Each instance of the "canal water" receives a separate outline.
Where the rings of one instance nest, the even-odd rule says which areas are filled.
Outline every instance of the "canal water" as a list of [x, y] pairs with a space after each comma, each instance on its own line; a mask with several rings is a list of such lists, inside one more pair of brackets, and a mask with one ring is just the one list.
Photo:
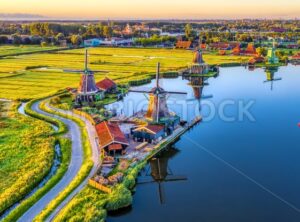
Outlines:
[[[116, 222], [141, 221], [146, 222], [173, 221], [171, 222], [196, 221], [231, 222], [235, 221], [252, 222], [295, 222], [300, 221], [300, 129], [297, 124], [300, 120], [300, 67], [290, 65], [276, 70], [271, 70], [256, 69], [251, 71], [242, 67], [230, 68], [221, 68], [219, 77], [207, 79], [202, 91], [202, 97], [200, 101], [194, 98], [194, 94], [197, 90], [188, 84], [188, 80], [176, 79], [164, 79], [162, 85], [167, 90], [188, 92], [185, 98], [169, 97], [169, 108], [179, 112], [180, 117], [190, 121], [197, 114], [203, 115], [204, 121], [182, 136], [180, 140], [170, 149], [149, 164], [139, 178], [135, 193], [132, 207], [121, 212], [109, 215], [107, 222]], [[127, 114], [137, 111], [142, 103], [148, 104], [144, 94], [130, 93], [123, 102], [118, 102], [118, 111]], [[153, 82], [146, 87], [154, 86]], [[134, 105], [126, 106], [133, 101]]]

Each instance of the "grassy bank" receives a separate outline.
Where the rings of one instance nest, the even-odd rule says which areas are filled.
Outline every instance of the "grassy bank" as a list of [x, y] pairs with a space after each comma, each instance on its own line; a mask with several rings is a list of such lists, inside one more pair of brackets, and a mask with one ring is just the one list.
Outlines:
[[52, 188], [57, 184], [64, 175], [68, 168], [69, 162], [70, 162], [71, 150], [71, 142], [69, 139], [65, 138], [58, 138], [57, 141], [60, 144], [62, 156], [61, 159], [61, 164], [58, 169], [54, 176], [41, 188], [35, 192], [32, 196], [23, 201], [19, 206], [12, 211], [4, 218], [3, 222], [8, 222], [15, 221], [19, 218], [32, 206], [41, 198]]
[[58, 127], [58, 130], [54, 132], [52, 131], [50, 135], [55, 137], [56, 143], [59, 143], [61, 150], [61, 163], [55, 174], [43, 187], [39, 189], [31, 196], [25, 200], [20, 203], [20, 205], [13, 210], [5, 217], [4, 222], [15, 221], [21, 216], [32, 206], [45, 194], [53, 187], [56, 185], [63, 176], [67, 170], [70, 161], [71, 149], [71, 141], [66, 138], [60, 137], [67, 132], [67, 128], [64, 123], [56, 119], [46, 116], [42, 115], [31, 110], [32, 104], [39, 100], [35, 100], [30, 102], [26, 104], [25, 109], [25, 113], [33, 117], [44, 121], [54, 125]]
[[68, 204], [57, 216], [54, 220], [54, 222], [67, 221], [97, 221], [104, 222], [106, 217], [106, 211], [112, 211], [117, 210], [131, 205], [133, 197], [131, 191], [135, 186], [137, 177], [139, 172], [146, 166], [146, 162], [142, 162], [130, 168], [125, 172], [125, 176], [122, 183], [112, 187], [112, 193], [108, 194], [100, 191], [89, 186], [87, 186], [71, 200]]
[[81, 136], [82, 141], [83, 151], [83, 163], [78, 174], [77, 175], [73, 180], [57, 197], [52, 200], [49, 204], [41, 213], [41, 214], [36, 217], [34, 221], [44, 221], [59, 205], [66, 198], [77, 188], [88, 175], [93, 165], [93, 163], [91, 159], [90, 158], [92, 154], [91, 153], [91, 149], [87, 133], [86, 131], [84, 122], [78, 118], [71, 116], [59, 113], [55, 113], [52, 109], [49, 109], [46, 105], [46, 101], [44, 101], [40, 104], [40, 108], [45, 111], [49, 113], [55, 114], [72, 120], [77, 123], [80, 128], [81, 133], [82, 137]]
[[45, 122], [21, 115], [17, 111], [18, 105], [20, 104], [14, 103], [0, 102], [1, 111], [0, 118], [0, 124], [1, 128], [0, 133], [0, 175], [1, 179], [0, 188], [0, 213], [21, 199], [35, 187], [49, 173], [54, 155], [55, 136], [52, 136], [53, 131], [51, 127]]
[[42, 46], [36, 45], [22, 45], [18, 46], [12, 45], [4, 45], [0, 46], [0, 57], [5, 56], [13, 56], [23, 54], [27, 54], [46, 51], [52, 50], [59, 49], [58, 47], [54, 46], [40, 47]]

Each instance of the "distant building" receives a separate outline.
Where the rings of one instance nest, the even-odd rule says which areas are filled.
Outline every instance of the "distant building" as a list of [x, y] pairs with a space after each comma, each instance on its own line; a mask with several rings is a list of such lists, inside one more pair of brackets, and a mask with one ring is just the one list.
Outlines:
[[179, 38], [185, 36], [185, 33], [176, 33], [164, 32], [160, 32], [160, 36], [164, 36], [173, 37]]
[[190, 41], [177, 41], [176, 46], [176, 48], [181, 49], [190, 49], [192, 45], [192, 42]]
[[257, 54], [256, 49], [253, 43], [249, 43], [245, 51], [243, 51], [243, 55], [244, 54], [250, 55], [249, 54], [251, 55], [252, 54]]
[[239, 43], [233, 50], [232, 53], [234, 55], [240, 55], [242, 51]]
[[121, 130], [118, 124], [112, 123], [106, 122], [108, 121], [104, 121], [96, 125], [96, 131], [98, 136], [99, 142], [99, 147], [100, 149], [104, 149], [107, 153], [111, 154], [115, 154], [117, 152], [121, 152], [126, 149], [126, 148], [129, 144], [127, 139], [123, 132]]
[[131, 24], [127, 24], [125, 28], [122, 32], [123, 34], [128, 35], [132, 35], [133, 34], [133, 30], [130, 25]]
[[239, 44], [235, 42], [217, 42], [215, 43], [211, 43], [210, 46], [211, 48], [219, 50], [230, 50], [234, 48]]
[[294, 60], [299, 60], [300, 62], [300, 53], [299, 53], [295, 55], [294, 55], [291, 57], [293, 61]]
[[129, 46], [133, 44], [134, 43], [134, 39], [130, 39], [118, 38], [112, 38], [109, 40], [107, 39], [101, 42], [101, 45], [112, 46]]
[[101, 45], [101, 40], [96, 38], [92, 39], [84, 40], [84, 47], [96, 47]]
[[286, 32], [287, 30], [283, 28], [277, 27], [273, 28], [272, 29], [273, 32], [282, 33]]

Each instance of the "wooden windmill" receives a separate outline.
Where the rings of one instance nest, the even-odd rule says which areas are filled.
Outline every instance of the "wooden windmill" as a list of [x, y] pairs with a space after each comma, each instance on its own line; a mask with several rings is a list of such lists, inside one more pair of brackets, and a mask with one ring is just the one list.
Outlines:
[[130, 92], [134, 92], [148, 94], [149, 96], [149, 103], [147, 111], [145, 115], [146, 119], [152, 122], [159, 122], [163, 119], [167, 119], [171, 117], [172, 116], [169, 111], [168, 109], [167, 102], [167, 95], [170, 94], [188, 94], [185, 92], [165, 91], [160, 85], [159, 81], [160, 67], [160, 63], [158, 63], [157, 66], [156, 79], [156, 83], [155, 87], [150, 90], [130, 90]]
[[62, 70], [65, 72], [72, 73], [79, 73], [81, 74], [80, 78], [80, 82], [78, 87], [77, 89], [76, 102], [80, 104], [84, 102], [94, 102], [103, 98], [104, 94], [102, 90], [98, 89], [95, 82], [94, 73], [97, 72], [107, 72], [105, 71], [93, 71], [88, 68], [88, 51], [86, 48], [85, 52], [85, 56], [84, 69], [82, 70], [76, 70], [66, 69]]

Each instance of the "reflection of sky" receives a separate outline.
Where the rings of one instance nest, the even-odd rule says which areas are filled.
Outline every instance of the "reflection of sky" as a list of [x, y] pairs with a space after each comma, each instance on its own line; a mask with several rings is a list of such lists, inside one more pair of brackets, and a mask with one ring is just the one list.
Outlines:
[[[181, 222], [186, 221], [215, 221], [230, 222], [234, 221], [253, 222], [283, 222], [300, 221], [300, 213], [251, 181], [245, 175], [249, 177], [286, 201], [299, 208], [300, 204], [299, 189], [300, 185], [299, 138], [300, 129], [297, 125], [300, 120], [300, 67], [289, 66], [282, 67], [275, 74], [275, 78], [282, 78], [282, 80], [274, 82], [274, 88], [271, 92], [270, 82], [263, 83], [267, 77], [263, 69], [257, 69], [251, 72], [242, 67], [230, 68], [221, 68], [219, 77], [208, 79], [209, 85], [204, 87], [204, 94], [214, 94], [212, 99], [202, 101], [202, 113], [208, 110], [207, 105], [209, 100], [217, 106], [228, 99], [234, 102], [254, 100], [254, 104], [251, 111], [255, 118], [255, 122], [243, 121], [226, 122], [217, 116], [209, 121], [202, 122], [184, 134], [174, 146], [180, 150], [179, 154], [169, 160], [168, 165], [175, 175], [185, 175], [189, 180], [181, 182], [164, 183], [166, 205], [160, 205], [158, 198], [158, 191], [157, 184], [138, 185], [134, 197], [132, 210], [121, 216], [109, 217], [108, 222], [140, 221], [142, 217], [144, 222], [163, 221]], [[226, 113], [236, 117], [236, 106], [230, 106], [226, 108]], [[220, 160], [220, 158], [244, 174], [239, 173]]]
[[[257, 69], [250, 71], [242, 67], [230, 68], [221, 68], [220, 75], [216, 78], [211, 78], [206, 81], [208, 84], [204, 88], [202, 92], [203, 96], [209, 95], [213, 95], [213, 98], [197, 100], [194, 98], [192, 86], [188, 85], [188, 81], [184, 80], [180, 77], [176, 79], [162, 79], [160, 85], [167, 91], [173, 91], [186, 92], [188, 95], [167, 95], [167, 101], [169, 110], [175, 112], [184, 120], [190, 121], [200, 114], [205, 121], [219, 116], [219, 110], [224, 101], [230, 101], [233, 105], [227, 105], [223, 114], [238, 117], [238, 107], [240, 102], [245, 104], [250, 101], [256, 101], [268, 103], [275, 97], [280, 98], [287, 97], [291, 99], [297, 99], [299, 93], [290, 93], [290, 89], [299, 89], [298, 84], [300, 81], [300, 75], [293, 74], [285, 75], [285, 73], [297, 73], [297, 67], [293, 66], [286, 67], [281, 67], [274, 75], [275, 78], [280, 78], [283, 80], [273, 82], [273, 88], [271, 91], [271, 82], [266, 82], [267, 76], [263, 69]], [[130, 116], [135, 112], [142, 110], [147, 110], [148, 104], [147, 95], [142, 93], [136, 93], [130, 92], [123, 100], [108, 106], [109, 109], [114, 108], [120, 113]], [[134, 87], [137, 89], [151, 89], [155, 84], [154, 80], [150, 83], [140, 87]], [[199, 101], [201, 108], [199, 111]]]

